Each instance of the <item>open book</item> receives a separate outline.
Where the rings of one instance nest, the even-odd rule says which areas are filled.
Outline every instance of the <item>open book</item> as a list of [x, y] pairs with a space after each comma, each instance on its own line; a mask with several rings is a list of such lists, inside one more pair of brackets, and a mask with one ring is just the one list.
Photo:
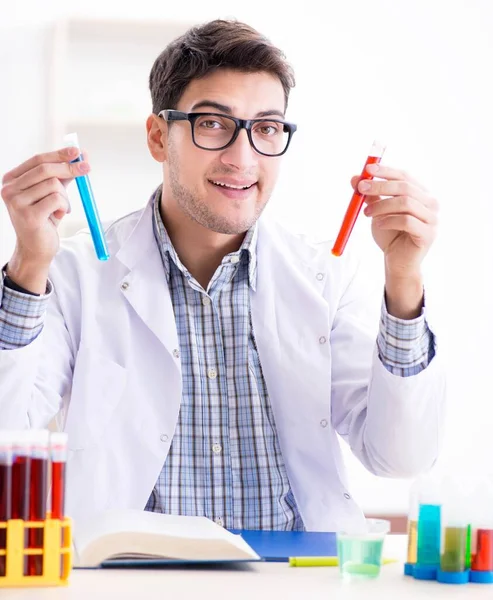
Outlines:
[[259, 560], [261, 559], [241, 537], [232, 533], [205, 517], [175, 516], [129, 509], [105, 511], [90, 519], [76, 521], [74, 536], [74, 567], [95, 567], [112, 560], [131, 559], [135, 560], [164, 559], [191, 561], [226, 561]]

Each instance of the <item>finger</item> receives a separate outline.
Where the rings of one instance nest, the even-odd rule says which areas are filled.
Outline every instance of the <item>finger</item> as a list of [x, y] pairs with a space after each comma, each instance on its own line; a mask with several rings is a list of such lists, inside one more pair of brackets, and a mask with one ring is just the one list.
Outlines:
[[422, 189], [407, 181], [397, 180], [369, 180], [361, 180], [358, 185], [358, 190], [360, 193], [374, 196], [411, 196], [425, 203], [428, 196]]
[[12, 186], [17, 190], [26, 190], [44, 180], [53, 178], [54, 177], [60, 180], [71, 180], [75, 177], [85, 174], [90, 171], [90, 166], [85, 161], [73, 163], [44, 163], [37, 166], [22, 175], [12, 182]]
[[16, 196], [15, 203], [15, 207], [18, 209], [23, 209], [36, 204], [49, 195], [55, 193], [59, 193], [65, 196], [67, 195], [65, 188], [58, 178], [51, 178], [41, 182]]
[[69, 202], [63, 193], [55, 192], [40, 200], [32, 209], [32, 218], [38, 222], [49, 218], [53, 215], [57, 221], [61, 220], [70, 210]]
[[56, 151], [37, 155], [29, 159], [20, 165], [5, 174], [2, 179], [2, 184], [7, 184], [18, 178], [36, 167], [46, 163], [63, 163], [75, 159], [79, 153], [79, 149], [71, 147], [66, 147]]
[[414, 198], [409, 196], [398, 196], [396, 197], [386, 198], [365, 207], [364, 212], [366, 216], [377, 217], [395, 214], [406, 214], [414, 217], [427, 224], [436, 225], [438, 220], [435, 212]]
[[434, 237], [435, 231], [434, 227], [426, 224], [411, 215], [403, 214], [405, 215], [391, 215], [375, 218], [373, 221], [374, 225], [380, 229], [404, 232], [413, 237], [414, 241], [420, 245], [425, 245], [429, 239]]
[[407, 181], [419, 188], [423, 191], [427, 191], [424, 186], [408, 173], [402, 169], [398, 169], [381, 164], [367, 165], [366, 169], [369, 174], [376, 177], [388, 180], [398, 180]]
[[[364, 195], [364, 199], [365, 203], [370, 204], [377, 201], [381, 200], [382, 199], [378, 196], [372, 196]], [[352, 185], [354, 191], [356, 191], [356, 188], [361, 178], [360, 176], [353, 176], [351, 179], [351, 187]]]

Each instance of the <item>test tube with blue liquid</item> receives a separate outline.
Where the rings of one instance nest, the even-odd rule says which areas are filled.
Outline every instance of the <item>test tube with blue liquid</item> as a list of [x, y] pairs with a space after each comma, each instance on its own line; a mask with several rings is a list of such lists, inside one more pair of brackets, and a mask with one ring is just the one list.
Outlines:
[[419, 501], [417, 535], [417, 560], [413, 572], [413, 576], [417, 579], [432, 580], [436, 578], [440, 563], [441, 535], [441, 497], [438, 482], [430, 477], [421, 478], [418, 495]]
[[[92, 238], [97, 257], [100, 261], [105, 261], [109, 259], [109, 254], [105, 238], [103, 229], [91, 185], [88, 175], [82, 175], [75, 178]], [[80, 149], [77, 133], [72, 133], [65, 136], [64, 143], [66, 147], [75, 147]], [[79, 162], [84, 159], [81, 153], [79, 156], [71, 162]]]

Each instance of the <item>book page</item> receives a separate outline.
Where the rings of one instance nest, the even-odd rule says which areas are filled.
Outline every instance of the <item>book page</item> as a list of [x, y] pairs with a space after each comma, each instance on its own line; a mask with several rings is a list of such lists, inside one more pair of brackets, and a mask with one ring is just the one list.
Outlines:
[[195, 560], [220, 560], [258, 558], [256, 554], [240, 536], [231, 533], [205, 517], [195, 517], [168, 515], [137, 510], [125, 509], [107, 511], [84, 521], [78, 521], [74, 528], [74, 542], [79, 560], [79, 566], [95, 565], [113, 556], [136, 555]]

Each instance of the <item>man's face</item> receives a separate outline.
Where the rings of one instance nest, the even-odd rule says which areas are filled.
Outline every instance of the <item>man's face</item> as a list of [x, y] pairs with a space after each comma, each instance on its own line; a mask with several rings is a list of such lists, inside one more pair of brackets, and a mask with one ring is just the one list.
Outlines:
[[[245, 232], [255, 223], [269, 200], [279, 173], [280, 157], [263, 156], [254, 150], [250, 144], [245, 129], [241, 129], [238, 137], [233, 144], [224, 150], [210, 151], [196, 147], [192, 139], [191, 123], [187, 121], [175, 121], [168, 129], [168, 156], [164, 166], [164, 181], [171, 191], [171, 198], [186, 215], [207, 229], [226, 234], [239, 234]], [[285, 102], [283, 88], [279, 79], [267, 73], [243, 73], [232, 70], [219, 70], [201, 79], [192, 81], [187, 87], [176, 108], [183, 112], [209, 112], [228, 115], [243, 119], [253, 119], [261, 116], [273, 119], [283, 119]], [[211, 121], [201, 123], [201, 127], [214, 128], [219, 126], [211, 116]]]

